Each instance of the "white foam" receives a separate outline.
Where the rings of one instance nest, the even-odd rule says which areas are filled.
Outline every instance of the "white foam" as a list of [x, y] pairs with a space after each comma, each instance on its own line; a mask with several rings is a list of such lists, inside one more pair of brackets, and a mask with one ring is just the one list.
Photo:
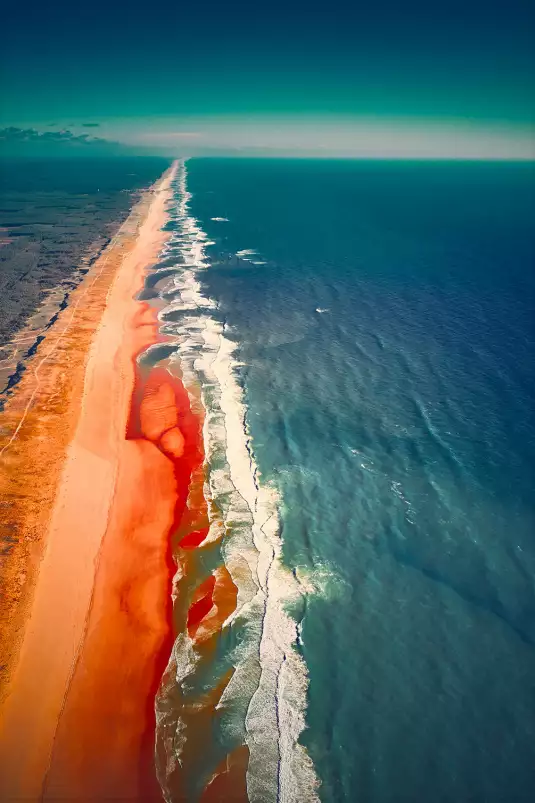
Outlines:
[[228, 222], [229, 219], [225, 217], [212, 217], [211, 220], [217, 222]]
[[[218, 305], [204, 295], [200, 279], [209, 266], [204, 250], [209, 242], [190, 212], [186, 165], [182, 161], [177, 176], [178, 201], [175, 218], [180, 228], [167, 247], [178, 252], [182, 261], [173, 280], [178, 296], [161, 314], [165, 328], [177, 340], [177, 356], [186, 386], [200, 385], [205, 414], [203, 433], [208, 472], [204, 490], [211, 521], [207, 540], [215, 540], [221, 535], [221, 523], [211, 513], [215, 506], [222, 512], [225, 531], [221, 549], [226, 566], [238, 590], [236, 610], [229, 616], [223, 628], [240, 627], [239, 650], [234, 657], [235, 671], [219, 702], [221, 712], [233, 712], [222, 719], [224, 733], [243, 735], [250, 751], [247, 786], [250, 803], [305, 803], [318, 801], [317, 790], [318, 783], [311, 760], [298, 740], [305, 726], [306, 695], [308, 682], [306, 666], [295, 648], [298, 635], [297, 625], [285, 608], [307, 590], [281, 562], [282, 547], [278, 517], [279, 499], [275, 488], [259, 483], [250, 436], [245, 425], [246, 411], [237, 374], [236, 346], [214, 313]], [[183, 634], [175, 643], [166, 678], [171, 675], [179, 688], [195, 669], [194, 648]], [[179, 721], [174, 738], [169, 737], [169, 721], [163, 717], [167, 729], [160, 739], [166, 757], [158, 775], [167, 796], [165, 778], [179, 760], [185, 734]], [[183, 311], [180, 323], [165, 320], [166, 312]], [[252, 248], [236, 252], [242, 259], [257, 254]], [[162, 685], [161, 696], [171, 691]], [[166, 708], [164, 699], [158, 704], [162, 711]]]
[[306, 566], [295, 566], [295, 572], [301, 587], [308, 596], [320, 596], [322, 599], [332, 601], [340, 601], [349, 597], [351, 593], [351, 586], [333, 567], [326, 563], [316, 563], [313, 568]]
[[155, 702], [156, 726], [156, 772], [166, 803], [174, 803], [172, 794], [168, 785], [168, 779], [176, 770], [177, 766], [181, 764], [182, 750], [187, 738], [185, 725], [180, 719], [176, 720], [174, 711], [168, 702], [177, 696], [173, 693], [176, 686], [181, 687], [189, 677], [194, 673], [199, 660], [188, 634], [181, 633], [177, 638], [173, 646], [170, 658]]

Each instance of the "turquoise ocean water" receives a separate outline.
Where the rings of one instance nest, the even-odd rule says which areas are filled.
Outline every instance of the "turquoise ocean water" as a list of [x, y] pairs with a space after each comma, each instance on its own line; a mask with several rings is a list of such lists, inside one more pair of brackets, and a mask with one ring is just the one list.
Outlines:
[[309, 672], [307, 727], [301, 736], [319, 776], [321, 801], [485, 803], [532, 801], [535, 784], [535, 636], [534, 419], [535, 183], [533, 166], [518, 164], [418, 163], [193, 159], [187, 162], [190, 211], [208, 238], [208, 269], [199, 274], [203, 295], [215, 303], [212, 312], [236, 348], [236, 374], [245, 402], [245, 422], [262, 482], [278, 489], [284, 561], [309, 591], [298, 613], [301, 621], [297, 643]]

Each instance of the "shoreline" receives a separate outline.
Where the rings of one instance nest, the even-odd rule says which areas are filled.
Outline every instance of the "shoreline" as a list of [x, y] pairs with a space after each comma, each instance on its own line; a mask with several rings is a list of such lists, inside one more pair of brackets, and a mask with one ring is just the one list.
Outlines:
[[[176, 227], [164, 250], [177, 259], [170, 290], [162, 294], [168, 305], [161, 311], [162, 331], [174, 339], [176, 347], [172, 362], [194, 399], [200, 391], [199, 404], [203, 412], [203, 441], [206, 468], [202, 479], [206, 521], [176, 541], [173, 553], [177, 566], [173, 595], [177, 637], [156, 701], [158, 716], [157, 745], [158, 776], [169, 800], [198, 799], [203, 803], [225, 800], [242, 801], [252, 800], [318, 803], [318, 782], [311, 760], [298, 738], [304, 729], [308, 680], [306, 665], [295, 648], [299, 627], [286, 608], [300, 601], [306, 590], [281, 560], [282, 544], [278, 511], [279, 497], [276, 488], [261, 481], [251, 440], [244, 397], [237, 375], [240, 363], [236, 342], [230, 339], [214, 300], [206, 295], [200, 275], [211, 266], [206, 249], [212, 242], [190, 210], [187, 166], [182, 164], [176, 182], [178, 205], [171, 215]], [[199, 510], [193, 498], [190, 507]], [[210, 677], [209, 689], [203, 679]]]
[[[2, 645], [13, 645], [3, 674], [4, 696], [1, 713], [0, 754], [2, 799], [101, 799], [117, 793], [127, 799], [162, 799], [147, 758], [154, 756], [146, 735], [151, 726], [151, 698], [164, 668], [162, 647], [170, 651], [170, 570], [167, 537], [173, 519], [177, 481], [168, 459], [148, 441], [125, 439], [135, 381], [135, 356], [159, 339], [154, 311], [133, 298], [142, 287], [146, 268], [155, 262], [168, 234], [162, 232], [175, 164], [127, 218], [125, 236], [100, 258], [74, 294], [70, 323], [56, 331], [56, 342], [21, 381], [3, 416], [17, 427], [0, 442], [8, 472], [1, 482], [11, 491], [12, 515], [25, 541], [46, 524], [47, 536], [34, 546], [34, 566], [26, 580], [26, 595], [11, 605], [12, 618], [1, 621]], [[50, 478], [39, 498], [39, 481], [55, 463], [62, 475]], [[151, 511], [139, 509], [139, 486], [146, 489]], [[41, 460], [42, 435], [55, 433], [59, 443], [46, 442]], [[46, 408], [58, 401], [56, 416]], [[58, 377], [70, 387], [57, 388]], [[17, 641], [22, 644], [17, 663]]]
[[[176, 162], [155, 190], [144, 222], [132, 232], [130, 249], [119, 255], [99, 316], [94, 316], [78, 391], [72, 395], [73, 427], [65, 448], [61, 477], [51, 496], [49, 534], [19, 665], [0, 718], [0, 794], [4, 800], [148, 801], [197, 799], [201, 802], [294, 799], [298, 789], [310, 803], [317, 800], [315, 771], [299, 738], [305, 726], [307, 670], [294, 648], [298, 637], [297, 625], [285, 608], [299, 600], [305, 589], [282, 563], [277, 490], [260, 482], [250, 440], [243, 395], [235, 374], [238, 363], [236, 347], [213, 311], [216, 302], [205, 296], [197, 273], [210, 267], [205, 251], [208, 238], [189, 210], [186, 164]], [[25, 467], [44, 439], [30, 430]], [[15, 398], [24, 400], [25, 376]], [[165, 207], [171, 192], [178, 205]], [[24, 427], [16, 443], [24, 448]], [[169, 219], [168, 234], [160, 228]]]

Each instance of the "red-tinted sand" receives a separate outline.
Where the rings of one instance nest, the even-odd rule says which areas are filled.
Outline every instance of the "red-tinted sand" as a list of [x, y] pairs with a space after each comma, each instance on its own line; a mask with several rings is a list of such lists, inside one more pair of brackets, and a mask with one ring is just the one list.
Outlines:
[[154, 726], [153, 699], [172, 644], [170, 598], [171, 565], [168, 536], [176, 514], [177, 481], [185, 483], [179, 495], [185, 499], [189, 477], [177, 475], [175, 464], [149, 439], [128, 440], [125, 436], [133, 393], [135, 355], [158, 338], [154, 312], [133, 298], [142, 285], [144, 270], [156, 257], [161, 244], [168, 184], [164, 182], [155, 197], [133, 248], [118, 267], [89, 353], [77, 428], [70, 445], [56, 497], [32, 607], [18, 663], [3, 706], [0, 739], [1, 801], [51, 799], [99, 801], [112, 799], [133, 800], [161, 799], [153, 762]]
[[[237, 589], [223, 564], [207, 577], [200, 570], [199, 555], [208, 532], [208, 512], [203, 490], [202, 410], [198, 402], [192, 406], [186, 388], [164, 367], [138, 367], [135, 357], [159, 340], [155, 309], [134, 300], [147, 265], [154, 260], [164, 238], [161, 232], [168, 188], [165, 182], [153, 202], [135, 246], [119, 266], [88, 359], [77, 427], [71, 442], [56, 495], [34, 599], [19, 660], [3, 709], [0, 733], [0, 796], [3, 803], [17, 800], [110, 801], [150, 801], [162, 799], [154, 768], [155, 715], [154, 699], [177, 632], [188, 633], [201, 657], [211, 659], [224, 621], [235, 610]], [[203, 750], [210, 741], [217, 704], [233, 673], [229, 671], [214, 689], [177, 712], [187, 727], [188, 743], [171, 784], [175, 801], [186, 800], [192, 779], [203, 763]], [[202, 802], [246, 801], [247, 748], [238, 748], [210, 772]], [[174, 611], [171, 602], [171, 585], [176, 566], [173, 557], [180, 563], [181, 577]]]

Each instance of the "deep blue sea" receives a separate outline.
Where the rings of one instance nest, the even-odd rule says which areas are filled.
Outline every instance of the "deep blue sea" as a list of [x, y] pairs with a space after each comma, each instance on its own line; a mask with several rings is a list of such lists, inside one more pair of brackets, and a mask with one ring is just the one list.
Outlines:
[[535, 170], [528, 164], [191, 159], [187, 162], [191, 211], [210, 239], [210, 269], [202, 273], [203, 292], [218, 303], [217, 313], [237, 347], [249, 432], [263, 481], [280, 489], [284, 562], [312, 586], [303, 615], [300, 647], [309, 671], [307, 728], [302, 737], [321, 781], [320, 796], [324, 803], [396, 803], [403, 801], [454, 803], [528, 803], [535, 795], [535, 517], [534, 512], [535, 398]]

